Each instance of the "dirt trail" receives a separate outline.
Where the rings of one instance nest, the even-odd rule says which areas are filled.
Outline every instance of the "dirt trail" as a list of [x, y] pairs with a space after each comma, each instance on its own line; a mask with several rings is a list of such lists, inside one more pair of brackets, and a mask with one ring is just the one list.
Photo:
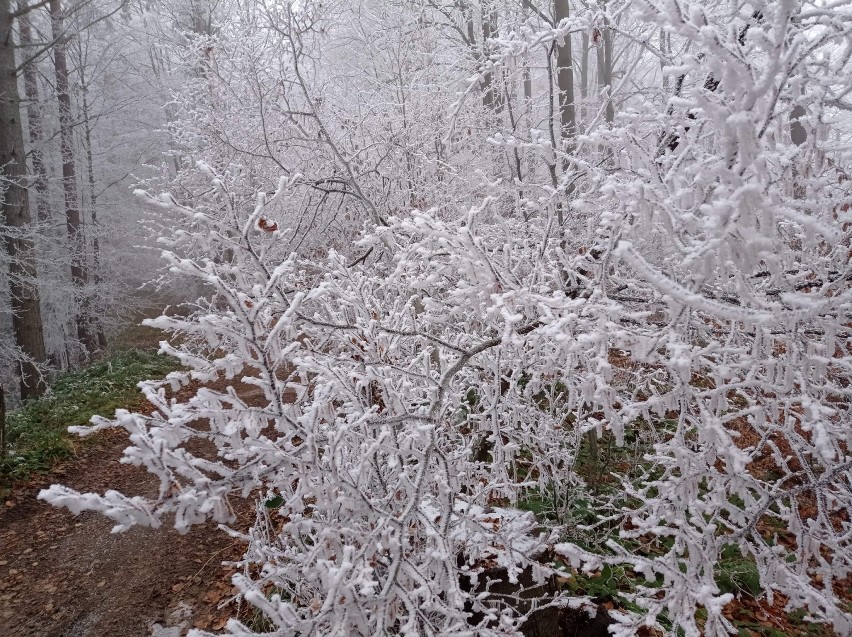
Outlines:
[[[231, 597], [230, 574], [221, 562], [239, 557], [242, 547], [211, 524], [182, 536], [172, 529], [134, 528], [122, 534], [111, 534], [112, 522], [100, 515], [86, 512], [78, 516], [35, 499], [40, 489], [52, 483], [61, 483], [86, 493], [115, 489], [129, 495], [151, 495], [157, 486], [144, 469], [117, 462], [128, 443], [125, 432], [105, 432], [94, 445], [85, 447], [78, 456], [57, 467], [51, 474], [18, 488], [0, 506], [0, 637], [148, 637], [154, 634], [170, 637], [184, 634], [189, 627], [219, 629], [236, 608], [216, 609], [219, 603]], [[182, 628], [164, 630], [153, 625]]]

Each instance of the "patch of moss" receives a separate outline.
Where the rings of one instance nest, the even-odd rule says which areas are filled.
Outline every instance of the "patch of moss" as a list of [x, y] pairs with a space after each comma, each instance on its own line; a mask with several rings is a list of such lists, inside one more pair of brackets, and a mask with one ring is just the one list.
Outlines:
[[47, 395], [39, 399], [26, 402], [21, 408], [7, 414], [6, 421], [7, 450], [0, 457], [0, 482], [6, 483], [24, 478], [35, 472], [47, 471], [55, 459], [66, 457], [72, 453], [72, 436], [67, 431], [68, 426], [86, 425], [94, 415], [112, 416], [118, 408], [133, 409], [140, 407], [145, 402], [137, 386], [140, 381], [161, 378], [180, 367], [175, 359], [150, 351], [128, 350], [117, 353], [82, 370], [65, 374], [55, 381]]

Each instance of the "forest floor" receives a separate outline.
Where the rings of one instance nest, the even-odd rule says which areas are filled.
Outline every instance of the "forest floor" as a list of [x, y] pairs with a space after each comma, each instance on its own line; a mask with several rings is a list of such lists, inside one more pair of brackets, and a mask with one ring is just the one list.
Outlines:
[[[123, 364], [141, 377], [164, 364], [151, 361], [153, 354], [131, 354], [101, 363], [110, 373], [86, 370], [65, 380], [65, 390], [58, 386], [59, 397], [31, 411], [30, 419], [55, 420], [44, 427], [51, 431], [35, 445], [49, 450], [48, 460], [30, 459], [38, 471], [28, 471], [9, 488], [0, 488], [0, 637], [181, 637], [191, 626], [207, 630], [222, 629], [228, 618], [238, 615], [245, 621], [251, 619], [251, 610], [232, 601], [235, 591], [230, 582], [235, 569], [225, 564], [242, 556], [244, 546], [211, 524], [195, 527], [183, 536], [171, 528], [152, 529], [136, 527], [118, 535], [110, 533], [113, 523], [102, 515], [88, 512], [75, 516], [66, 509], [57, 509], [36, 498], [41, 489], [57, 482], [82, 492], [102, 493], [112, 488], [128, 495], [156, 495], [156, 481], [144, 469], [118, 462], [128, 444], [126, 432], [118, 430], [105, 431], [83, 441], [52, 431], [73, 424], [84, 424], [93, 412], [109, 416], [117, 406], [139, 411], [149, 408], [135, 386], [136, 378], [116, 380]], [[140, 327], [121, 337], [121, 346], [150, 351], [163, 333]], [[246, 528], [253, 513], [251, 502], [239, 501], [237, 528]], [[102, 401], [97, 395], [106, 393], [114, 386], [113, 395]], [[182, 393], [198, 390], [190, 385]]]
[[[112, 488], [128, 495], [154, 496], [157, 482], [143, 469], [118, 462], [129, 442], [124, 431], [110, 429], [82, 442], [73, 441], [63, 458], [44, 464], [41, 472], [29, 473], [0, 494], [0, 637], [181, 637], [192, 627], [213, 631], [221, 630], [231, 616], [263, 628], [248, 606], [237, 604], [231, 578], [236, 569], [228, 564], [242, 557], [244, 546], [211, 524], [195, 527], [184, 536], [172, 528], [152, 529], [136, 527], [119, 535], [110, 533], [112, 522], [99, 514], [85, 513], [77, 516], [36, 499], [40, 490], [57, 482], [83, 492], [101, 493]], [[123, 385], [116, 380], [125, 368], [142, 377], [153, 369], [165, 370], [152, 354], [139, 354], [111, 360], [58, 383], [54, 389], [77, 409], [88, 400], [93, 411], [73, 413], [57, 404], [30, 413], [30, 420], [54, 420], [53, 429], [86, 422], [92, 412], [109, 416], [117, 405], [142, 412], [147, 406], [128, 371]], [[777, 595], [772, 605], [759, 600], [760, 586], [748, 563], [733, 555], [725, 564], [724, 580], [738, 598], [724, 610], [742, 637], [828, 637], [833, 631], [784, 612], [784, 599]], [[569, 587], [575, 594], [592, 596], [606, 610], [620, 607], [620, 594], [631, 587], [630, 577], [611, 572], [575, 574]], [[236, 499], [237, 529], [247, 528], [253, 516], [253, 503]], [[235, 383], [237, 391], [248, 404], [261, 398], [256, 387]], [[587, 630], [573, 629], [562, 634], [581, 635], [606, 634], [605, 628], [592, 632], [590, 624]], [[97, 400], [110, 387], [115, 387], [111, 403]], [[180, 390], [180, 395], [194, 393], [199, 387], [191, 385]], [[50, 449], [60, 449], [56, 440], [43, 441]], [[147, 336], [131, 345], [145, 348]], [[224, 380], [212, 386], [224, 390]]]
[[96, 513], [84, 513], [77, 516], [35, 499], [40, 489], [57, 482], [84, 492], [99, 492], [112, 488], [131, 495], [151, 495], [157, 488], [144, 469], [123, 464], [118, 461], [128, 442], [123, 431], [101, 433], [98, 440], [67, 461], [59, 463], [51, 472], [14, 488], [0, 507], [0, 636], [14, 637], [178, 637], [189, 627], [219, 630], [236, 609], [232, 606], [219, 609], [219, 603], [231, 597], [230, 575], [235, 571], [221, 564], [242, 554], [239, 544], [211, 525], [196, 527], [184, 536], [171, 529], [134, 528], [122, 534], [110, 534], [111, 521]]

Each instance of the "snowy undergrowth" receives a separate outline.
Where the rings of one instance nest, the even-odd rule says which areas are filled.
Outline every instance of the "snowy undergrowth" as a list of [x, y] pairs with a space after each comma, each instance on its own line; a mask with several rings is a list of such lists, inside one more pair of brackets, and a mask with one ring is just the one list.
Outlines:
[[[619, 615], [625, 634], [665, 613], [670, 621], [687, 626], [703, 607], [706, 627], [728, 628], [721, 609], [732, 597], [717, 586], [717, 562], [731, 544], [754, 560], [765, 592], [777, 591], [840, 627], [845, 619], [842, 602], [808, 575], [821, 573], [825, 582], [843, 576], [848, 547], [832, 516], [845, 500], [845, 463], [824, 444], [841, 444], [842, 427], [831, 419], [815, 421], [828, 438], [800, 433], [808, 415], [798, 394], [782, 393], [786, 375], [773, 372], [775, 400], [801, 420], [756, 418], [767, 403], [768, 382], [749, 379], [766, 370], [749, 360], [726, 361], [722, 348], [733, 336], [716, 322], [702, 332], [712, 342], [696, 346], [647, 322], [649, 312], [632, 310], [598, 292], [573, 300], [559, 290], [556, 251], [538, 250], [534, 227], [525, 223], [526, 240], [504, 226], [483, 223], [491, 213], [485, 205], [454, 225], [419, 212], [361, 240], [361, 248], [393, 249], [392, 258], [366, 268], [352, 268], [336, 253], [320, 264], [276, 254], [275, 233], [262, 230], [267, 202], [241, 221], [186, 210], [234, 259], [181, 258], [182, 237], [168, 247], [173, 268], [216, 287], [216, 298], [189, 318], [164, 317], [151, 322], [204, 347], [164, 348], [190, 370], [144, 386], [155, 411], [150, 417], [120, 411], [116, 421], [99, 420], [94, 428], [125, 427], [133, 444], [124, 460], [143, 465], [160, 480], [160, 496], [152, 501], [114, 493], [81, 495], [55, 485], [41, 497], [76, 511], [93, 508], [115, 519], [117, 531], [136, 524], [158, 526], [172, 513], [179, 531], [209, 519], [225, 525], [233, 520], [228, 498], [261, 492], [264, 505], [248, 538], [247, 563], [264, 565], [252, 578], [238, 576], [236, 584], [276, 625], [276, 634], [510, 634], [523, 619], [462, 585], [493, 564], [506, 566], [512, 578], [529, 565], [545, 577], [532, 546], [555, 543], [556, 552], [587, 573], [620, 563], [658, 583], [630, 597], [650, 614]], [[660, 537], [666, 550], [652, 556], [613, 541], [600, 553], [556, 541], [559, 528], [543, 532], [533, 516], [491, 506], [515, 502], [533, 489], [571, 488], [581, 481], [574, 462], [583, 434], [605, 429], [620, 443], [639, 418], [649, 424], [669, 418], [640, 467], [607, 469], [621, 478], [621, 492], [597, 503], [599, 516], [617, 521], [623, 540]], [[236, 392], [202, 388], [185, 401], [168, 400], [165, 389], [222, 378], [238, 379], [263, 391], [263, 405], [248, 406]], [[773, 477], [751, 467], [783, 441], [808, 463]], [[794, 556], [765, 533], [766, 520], [779, 520], [796, 537]], [[194, 437], [215, 443], [218, 458], [197, 457], [185, 449]], [[743, 447], [727, 422], [763, 433], [757, 443]], [[818, 489], [826, 514], [806, 512], [801, 496]], [[564, 388], [557, 401], [541, 401], [558, 383]], [[471, 611], [484, 613], [479, 627], [467, 624]], [[781, 468], [795, 462], [790, 453], [775, 458]], [[233, 620], [230, 635], [252, 634]], [[737, 332], [754, 352], [754, 334]], [[471, 408], [470, 388], [476, 388], [476, 408]]]
[[[552, 574], [535, 557], [545, 547], [586, 576], [618, 568], [647, 580], [626, 594], [630, 608], [615, 614], [614, 635], [626, 637], [652, 626], [672, 635], [721, 637], [735, 630], [724, 611], [734, 594], [720, 577], [721, 565], [738, 550], [764, 595], [848, 635], [852, 619], [841, 589], [852, 568], [852, 459], [849, 454], [850, 305], [848, 149], [831, 141], [829, 117], [846, 103], [851, 15], [847, 3], [761, 2], [759, 10], [645, 1], [616, 5], [642, 28], [660, 28], [683, 46], [661, 71], [678, 87], [674, 97], [628, 99], [607, 124], [559, 145], [538, 132], [523, 147], [553, 170], [530, 171], [521, 215], [513, 212], [517, 184], [465, 172], [472, 196], [448, 202], [443, 180], [427, 184], [436, 207], [387, 205], [354, 171], [316, 109], [308, 114], [349, 193], [372, 221], [345, 256], [329, 249], [321, 258], [291, 252], [287, 224], [306, 182], [296, 171], [256, 196], [255, 174], [224, 162], [182, 174], [201, 193], [188, 205], [168, 195], [148, 196], [179, 228], [162, 239], [173, 274], [199, 281], [213, 291], [190, 317], [163, 317], [150, 323], [183, 336], [183, 347], [162, 346], [188, 370], [144, 387], [153, 415], [122, 412], [80, 433], [118, 425], [130, 434], [125, 461], [145, 466], [161, 482], [158, 498], [79, 494], [57, 485], [41, 494], [52, 504], [98, 511], [116, 520], [116, 530], [173, 520], [179, 530], [210, 521], [232, 523], [231, 497], [259, 496], [257, 521], [247, 535], [246, 573], [234, 582], [274, 627], [267, 635], [516, 635], [524, 616], [476, 584], [488, 569], [502, 565], [511, 581], [529, 568], [540, 582]], [[532, 494], [562, 493], [561, 515], [575, 510], [589, 479], [582, 452], [604, 437], [621, 447], [642, 431], [642, 458], [595, 468], [619, 488], [600, 489], [585, 512], [582, 543], [558, 522], [543, 523], [515, 507]], [[576, 17], [534, 33], [527, 28], [495, 42], [494, 64], [511, 65], [529, 46], [563, 42]], [[263, 400], [244, 401], [235, 390], [203, 387], [222, 378], [254, 386]], [[184, 399], [169, 399], [167, 392], [195, 381], [202, 387]], [[544, 603], [582, 604], [570, 586]], [[215, 458], [191, 453], [196, 438], [213, 444]], [[243, 637], [257, 633], [233, 619], [226, 634]], [[492, 136], [488, 143], [512, 149], [507, 137]], [[287, 32], [296, 53], [304, 41]]]

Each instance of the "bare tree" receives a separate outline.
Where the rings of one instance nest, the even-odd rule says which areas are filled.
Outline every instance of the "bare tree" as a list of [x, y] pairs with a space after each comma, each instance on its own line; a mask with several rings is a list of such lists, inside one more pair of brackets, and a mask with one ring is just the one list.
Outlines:
[[14, 48], [13, 29], [14, 14], [11, 7], [11, 0], [0, 0], [0, 168], [4, 184], [2, 210], [5, 223], [8, 228], [4, 241], [9, 258], [9, 284], [15, 341], [28, 359], [20, 362], [21, 393], [23, 398], [37, 397], [45, 391], [45, 385], [36, 363], [46, 359], [39, 293], [36, 282], [35, 248], [31, 238], [26, 236], [32, 224], [26, 180], [27, 172]]
[[[99, 289], [101, 281], [100, 241], [98, 223], [98, 196], [94, 171], [93, 146], [92, 142], [93, 122], [90, 111], [89, 92], [90, 88], [89, 81], [86, 71], [86, 62], [81, 46], [80, 51], [79, 80], [82, 105], [83, 142], [86, 161], [87, 175], [87, 188], [89, 197], [92, 232], [92, 265], [95, 288]], [[103, 351], [107, 346], [107, 341], [102, 321], [93, 316], [95, 325], [97, 339], [99, 348]]]
[[98, 350], [97, 340], [92, 332], [87, 311], [88, 306], [86, 289], [88, 278], [83, 223], [78, 198], [71, 101], [66, 47], [67, 42], [64, 30], [61, 0], [50, 0], [49, 7], [52, 24], [54, 43], [53, 51], [57, 93], [59, 105], [60, 137], [62, 160], [62, 175], [67, 231], [71, 253], [71, 272], [73, 284], [78, 295], [75, 321], [78, 338], [89, 354]]
[[[574, 149], [576, 134], [576, 122], [573, 63], [571, 35], [566, 33], [561, 44], [556, 47], [556, 69], [561, 129], [561, 137], [565, 145], [565, 150], [570, 153]], [[558, 25], [560, 21], [569, 17], [569, 0], [554, 0], [554, 23]]]
[[605, 101], [605, 122], [612, 123], [614, 119], [614, 110], [612, 99], [613, 65], [612, 38], [612, 30], [609, 16], [604, 14], [603, 27], [596, 31], [595, 35], [599, 37], [601, 41], [598, 47], [598, 78], [599, 86], [604, 94], [602, 96]]
[[[32, 62], [23, 65], [24, 86], [27, 103], [27, 116], [29, 139], [31, 148], [29, 153], [32, 161], [32, 176], [31, 183], [35, 187], [37, 218], [40, 223], [46, 222], [50, 216], [48, 192], [48, 178], [43, 149], [44, 133], [38, 86], [38, 70]], [[25, 52], [29, 52], [33, 47], [32, 27], [28, 11], [19, 19], [20, 46]], [[19, 5], [19, 10], [25, 10], [24, 5]]]

